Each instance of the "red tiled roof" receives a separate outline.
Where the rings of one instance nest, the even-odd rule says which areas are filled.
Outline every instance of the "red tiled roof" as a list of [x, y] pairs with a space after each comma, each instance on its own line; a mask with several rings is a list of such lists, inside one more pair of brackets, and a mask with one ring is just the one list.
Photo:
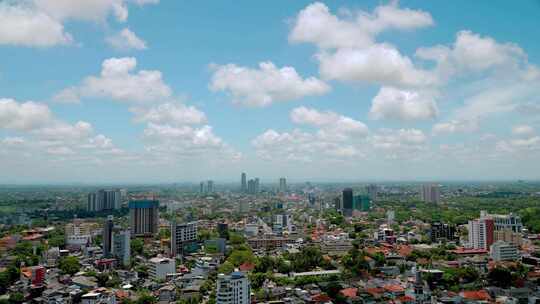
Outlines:
[[404, 288], [399, 285], [395, 285], [396, 284], [392, 285], [386, 285], [383, 287], [386, 291], [394, 293], [400, 292], [404, 292]]
[[319, 303], [323, 303], [331, 301], [331, 298], [328, 296], [324, 294], [316, 294], [318, 295], [314, 295], [311, 299], [312, 302]]
[[382, 288], [368, 288], [367, 287], [366, 292], [374, 296], [376, 295], [380, 295], [380, 294], [384, 293], [384, 289]]
[[347, 289], [342, 289], [340, 292], [344, 297], [349, 298], [356, 298], [357, 296], [357, 288], [345, 288]]
[[239, 266], [239, 270], [243, 272], [251, 271], [254, 270], [255, 266], [255, 264], [247, 262]]
[[465, 291], [461, 292], [461, 296], [465, 299], [470, 300], [485, 300], [483, 301], [491, 300], [491, 298], [487, 292], [488, 291], [482, 290], [478, 290], [480, 291]]
[[415, 298], [414, 297], [407, 295], [403, 295], [405, 296], [401, 296], [397, 298], [397, 302], [398, 301], [402, 303], [414, 302], [415, 300]]

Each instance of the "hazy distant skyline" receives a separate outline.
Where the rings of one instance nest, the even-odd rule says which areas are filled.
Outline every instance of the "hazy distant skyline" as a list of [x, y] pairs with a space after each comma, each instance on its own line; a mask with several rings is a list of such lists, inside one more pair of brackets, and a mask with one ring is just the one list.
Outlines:
[[193, 182], [208, 180], [239, 182], [241, 171], [270, 183], [282, 176], [291, 181], [490, 180], [540, 179], [540, 8], [539, 1], [448, 2], [406, 1], [274, 1], [268, 2], [236, 1], [234, 6], [228, 1], [193, 2], [148, 0], [28, 0], [0, 2], [0, 184]]

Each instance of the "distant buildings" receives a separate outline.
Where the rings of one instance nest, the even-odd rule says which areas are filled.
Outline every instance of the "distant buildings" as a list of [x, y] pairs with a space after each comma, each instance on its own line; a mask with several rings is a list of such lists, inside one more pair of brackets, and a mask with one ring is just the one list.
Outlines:
[[110, 190], [104, 190], [102, 189], [95, 193], [89, 193], [87, 199], [87, 210], [93, 212], [97, 212], [107, 210], [113, 210], [120, 209], [122, 196], [120, 189]]
[[149, 260], [149, 271], [148, 269], [149, 277], [153, 280], [165, 280], [168, 274], [172, 274], [176, 273], [175, 259], [166, 258], [162, 257], [155, 257]]
[[376, 201], [378, 196], [378, 186], [374, 184], [371, 184], [366, 187], [367, 193], [369, 197], [372, 201]]
[[352, 216], [353, 204], [353, 190], [350, 188], [345, 188], [342, 193], [342, 207], [343, 215], [348, 217]]
[[171, 246], [171, 256], [182, 255], [187, 251], [191, 253], [190, 247], [194, 246], [197, 240], [197, 223], [193, 222], [177, 224], [174, 219], [171, 223], [171, 229], [170, 227], [171, 235], [171, 240], [170, 238]]
[[245, 274], [238, 271], [234, 271], [231, 275], [219, 274], [217, 281], [216, 304], [247, 304], [251, 303], [251, 299], [250, 295], [251, 293], [249, 280]]
[[356, 210], [360, 211], [365, 212], [369, 211], [371, 207], [371, 200], [372, 200], [369, 196], [363, 195], [357, 195], [353, 197], [353, 209]]
[[218, 223], [217, 226], [217, 231], [219, 235], [220, 238], [227, 239], [229, 238], [229, 232], [228, 230], [229, 228], [227, 223]]
[[283, 177], [279, 179], [279, 192], [285, 192], [287, 191], [287, 187], [286, 178]]
[[244, 193], [247, 191], [247, 177], [246, 173], [242, 172], [244, 173], [241, 173], [241, 192]]
[[248, 193], [251, 194], [256, 194], [260, 192], [260, 182], [259, 178], [254, 178], [256, 179], [250, 179], [248, 182]]
[[211, 180], [207, 180], [209, 181], [201, 181], [200, 184], [199, 193], [202, 194], [210, 194], [214, 192], [214, 182]]
[[440, 190], [439, 185], [435, 184], [423, 184], [421, 190], [420, 195], [420, 199], [425, 202], [428, 203], [439, 203], [440, 201]]
[[146, 236], [153, 235], [158, 233], [159, 209], [159, 200], [134, 200], [129, 202], [130, 216], [130, 222], [131, 234], [134, 236]]

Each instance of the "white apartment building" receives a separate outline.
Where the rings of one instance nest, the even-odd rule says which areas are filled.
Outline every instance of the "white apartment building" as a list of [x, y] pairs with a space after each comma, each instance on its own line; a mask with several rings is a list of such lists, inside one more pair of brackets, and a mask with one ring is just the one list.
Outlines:
[[155, 257], [150, 259], [149, 275], [152, 280], [165, 280], [168, 274], [172, 274], [176, 273], [175, 259], [172, 259], [160, 257]]
[[494, 261], [513, 261], [518, 260], [520, 256], [519, 250], [516, 245], [511, 244], [501, 241], [497, 241], [491, 245], [490, 249], [490, 253], [491, 257]]
[[216, 304], [249, 304], [251, 299], [250, 293], [251, 293], [249, 280], [245, 274], [238, 271], [236, 271], [230, 274], [232, 275], [218, 274], [217, 284]]

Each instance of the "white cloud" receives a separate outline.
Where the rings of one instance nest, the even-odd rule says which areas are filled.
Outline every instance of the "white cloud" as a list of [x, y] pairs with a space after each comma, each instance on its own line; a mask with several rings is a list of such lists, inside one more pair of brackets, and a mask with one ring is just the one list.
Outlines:
[[300, 12], [295, 19], [293, 27], [289, 35], [289, 41], [296, 43], [304, 42], [317, 44], [320, 48], [364, 48], [373, 44], [375, 35], [387, 29], [394, 29], [409, 30], [429, 26], [434, 23], [429, 13], [416, 10], [398, 8], [396, 1], [388, 5], [378, 6], [372, 14], [362, 11], [356, 12], [354, 18], [339, 17], [331, 13], [326, 5], [319, 2], [317, 2], [309, 5]]
[[[140, 5], [159, 3], [155, 0], [29, 0], [23, 1], [4, 1], [0, 3], [0, 44], [14, 45], [32, 47], [50, 47], [58, 45], [65, 45], [74, 43], [72, 36], [64, 30], [64, 23], [69, 20], [95, 22], [105, 24], [110, 15], [114, 15], [115, 19], [120, 22], [126, 22], [128, 15], [128, 3], [133, 2]], [[145, 43], [132, 33], [123, 31], [115, 42], [121, 46], [128, 46], [132, 48], [142, 48]]]
[[250, 106], [257, 106], [261, 107], [270, 105], [274, 102], [296, 100], [308, 96], [322, 95], [330, 91], [330, 87], [325, 83], [317, 78], [311, 77], [304, 79], [299, 75], [293, 67], [283, 67], [279, 69], [271, 62], [261, 62], [258, 69], [238, 66], [234, 64], [229, 64], [221, 66], [214, 66], [215, 70], [210, 85], [210, 89], [214, 91], [226, 91], [231, 94], [235, 103]]
[[42, 12], [33, 10], [27, 7], [11, 5], [5, 3], [0, 3], [0, 45], [4, 44], [21, 46], [40, 47], [48, 47], [56, 45], [66, 45], [72, 43], [73, 40], [70, 34], [65, 31], [62, 23], [46, 14]]
[[406, 121], [410, 121], [434, 119], [438, 114], [438, 109], [433, 94], [418, 91], [406, 90], [402, 90], [391, 87], [382, 87], [372, 101], [372, 105], [369, 114], [372, 119], [385, 119]]
[[[75, 1], [69, 0], [33, 0], [36, 8], [59, 20], [71, 19], [98, 22], [105, 22], [108, 16], [112, 14], [118, 21], [123, 22], [127, 20], [128, 14], [128, 10], [127, 5], [128, 1], [124, 0], [79, 0]], [[141, 2], [137, 4], [152, 3], [150, 2]]]
[[427, 140], [427, 136], [421, 130], [415, 129], [400, 129], [398, 130], [384, 129], [379, 131], [379, 133], [375, 135], [370, 139], [375, 148], [388, 149], [396, 149], [406, 147], [417, 147], [425, 144]]
[[438, 123], [434, 125], [431, 132], [435, 135], [447, 134], [458, 133], [470, 132], [474, 131], [478, 129], [478, 122], [475, 120], [450, 120], [450, 121]]
[[535, 132], [534, 128], [528, 125], [517, 125], [512, 128], [512, 134], [519, 136], [530, 136], [534, 134]]
[[149, 108], [150, 109], [137, 107], [130, 109], [135, 115], [134, 121], [139, 122], [147, 122], [156, 124], [181, 125], [201, 124], [207, 122], [206, 115], [193, 106], [189, 106], [179, 103], [165, 103], [155, 107]]
[[492, 38], [487, 36], [481, 36], [470, 31], [459, 31], [456, 36], [456, 40], [451, 47], [440, 45], [432, 47], [419, 48], [416, 53], [417, 57], [428, 60], [432, 60], [438, 63], [437, 70], [442, 78], [447, 78], [455, 74], [471, 72], [479, 72], [498, 67], [515, 68], [519, 66], [520, 62], [526, 61], [526, 56], [523, 50], [517, 45], [510, 43], [499, 43]]
[[333, 52], [321, 52], [316, 56], [320, 63], [319, 72], [324, 79], [333, 80], [338, 80], [348, 82], [361, 82], [385, 85], [404, 86], [425, 86], [434, 84], [435, 80], [430, 73], [416, 68], [408, 57], [401, 55], [398, 50], [392, 46], [384, 44], [376, 44], [366, 48], [343, 48]]
[[30, 101], [22, 103], [20, 103], [12, 99], [4, 99], [0, 98], [0, 128], [12, 129], [19, 131], [26, 131], [40, 128], [51, 123], [53, 118], [52, 114], [47, 105]]
[[124, 29], [117, 33], [113, 35], [106, 38], [106, 42], [114, 48], [118, 50], [122, 50], [124, 51], [133, 49], [138, 50], [143, 50], [147, 49], [146, 42], [138, 37], [137, 38], [136, 34], [127, 28]]
[[101, 75], [97, 76], [90, 76], [85, 78], [81, 85], [64, 89], [55, 96], [55, 100], [66, 102], [66, 97], [79, 99], [83, 97], [98, 98], [108, 98], [119, 101], [139, 103], [154, 103], [169, 98], [172, 93], [170, 88], [163, 81], [161, 72], [156, 70], [144, 70], [134, 71], [137, 65], [136, 59], [132, 57], [126, 57], [122, 58], [110, 58], [105, 60], [102, 65]]
[[290, 117], [293, 123], [314, 126], [320, 128], [318, 135], [327, 139], [335, 138], [342, 138], [351, 135], [365, 136], [368, 132], [368, 128], [364, 123], [331, 111], [322, 112], [315, 109], [304, 107], [299, 107], [291, 110]]

